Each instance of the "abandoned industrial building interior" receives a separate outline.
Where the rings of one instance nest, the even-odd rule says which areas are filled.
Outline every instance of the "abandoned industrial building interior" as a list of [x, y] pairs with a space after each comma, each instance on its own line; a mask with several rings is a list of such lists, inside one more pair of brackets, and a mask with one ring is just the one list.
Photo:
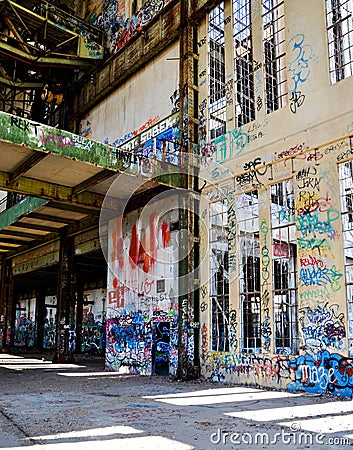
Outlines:
[[50, 2], [31, 0], [1, 0], [0, 47], [0, 181], [1, 197], [0, 230], [1, 275], [0, 306], [0, 345], [3, 351], [52, 350], [54, 361], [71, 361], [79, 353], [104, 355], [106, 370], [145, 375], [168, 375], [182, 379], [197, 378], [352, 398], [353, 390], [353, 153], [353, 5], [351, 0], [133, 0], [97, 0]]

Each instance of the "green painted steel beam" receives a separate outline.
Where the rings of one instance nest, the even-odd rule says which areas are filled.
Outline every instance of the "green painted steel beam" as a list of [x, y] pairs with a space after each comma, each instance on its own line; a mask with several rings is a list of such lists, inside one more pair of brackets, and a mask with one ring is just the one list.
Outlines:
[[41, 199], [52, 200], [67, 203], [84, 207], [88, 207], [94, 210], [99, 210], [101, 207], [104, 199], [104, 195], [87, 192], [82, 192], [76, 195], [72, 195], [72, 188], [53, 183], [46, 182], [24, 177], [20, 177], [12, 186], [9, 174], [0, 171], [0, 190], [21, 193], [29, 196], [43, 198]]
[[0, 215], [0, 230], [17, 222], [21, 217], [25, 216], [41, 207], [45, 205], [48, 201], [40, 198], [26, 197], [21, 201], [10, 208], [4, 211]]
[[18, 262], [13, 265], [13, 274], [18, 275], [34, 271], [41, 268], [50, 266], [58, 263], [59, 259], [59, 251], [55, 251], [39, 257], [31, 259], [30, 261]]
[[15, 88], [20, 90], [24, 90], [39, 89], [44, 87], [44, 83], [42, 82], [30, 82], [24, 81], [26, 82], [18, 81], [13, 81], [4, 77], [0, 77], [0, 84], [6, 85], [7, 86], [11, 88]]
[[77, 56], [64, 56], [60, 57], [46, 56], [38, 57], [30, 54], [19, 48], [13, 46], [3, 41], [0, 41], [0, 53], [2, 53], [13, 57], [16, 59], [38, 66], [60, 66], [88, 68], [92, 67], [92, 60], [83, 59]]

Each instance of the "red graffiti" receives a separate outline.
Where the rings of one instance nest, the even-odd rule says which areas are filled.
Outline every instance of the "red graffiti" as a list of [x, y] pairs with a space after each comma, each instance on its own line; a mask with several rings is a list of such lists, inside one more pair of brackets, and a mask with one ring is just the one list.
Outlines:
[[133, 268], [136, 267], [138, 261], [139, 251], [139, 245], [137, 233], [136, 225], [133, 225], [131, 239], [130, 245], [129, 252], [130, 263]]
[[75, 144], [69, 137], [60, 135], [54, 135], [50, 130], [49, 137], [45, 137], [44, 132], [42, 132], [42, 143], [52, 143], [57, 146], [63, 146], [63, 147], [68, 145], [73, 147], [76, 145]]
[[137, 233], [136, 225], [133, 226], [129, 251], [130, 263], [134, 269], [138, 264], [142, 264], [142, 268], [145, 273], [149, 273], [150, 269], [154, 266], [156, 260], [157, 254], [157, 246], [156, 219], [157, 219], [155, 214], [152, 214], [150, 218], [150, 224], [149, 237], [143, 232], [140, 240]]
[[168, 228], [168, 224], [165, 220], [162, 224], [161, 228], [162, 230], [162, 239], [163, 247], [166, 248], [168, 244], [169, 246], [170, 241], [171, 233], [169, 229]]
[[314, 266], [321, 267], [325, 267], [325, 266], [324, 262], [320, 259], [319, 259], [314, 256], [310, 255], [307, 257], [301, 257], [300, 260], [300, 266], [303, 267]]
[[114, 304], [115, 304], [117, 308], [123, 308], [124, 306], [124, 290], [125, 290], [124, 286], [119, 286], [118, 284], [118, 280], [114, 277], [113, 284], [114, 290], [108, 292], [108, 301], [109, 305]]
[[156, 214], [152, 214], [150, 217], [150, 243], [149, 247], [150, 259], [149, 264], [150, 262], [150, 267], [153, 267], [156, 260], [157, 254], [157, 237], [156, 226], [157, 228], [156, 222], [156, 218], [157, 220]]
[[147, 273], [149, 272], [150, 264], [150, 257], [147, 251], [146, 250], [146, 237], [147, 236], [143, 235], [140, 242], [139, 246], [138, 259], [138, 263], [142, 263], [142, 267], [144, 272]]
[[276, 257], [287, 257], [289, 256], [289, 252], [288, 245], [284, 243], [279, 243], [275, 242], [273, 245], [273, 256]]
[[112, 244], [111, 260], [112, 262], [117, 260], [118, 261], [119, 269], [122, 269], [124, 265], [123, 244], [123, 238], [121, 234], [121, 225], [118, 221], [117, 224], [117, 230], [113, 231], [112, 236]]

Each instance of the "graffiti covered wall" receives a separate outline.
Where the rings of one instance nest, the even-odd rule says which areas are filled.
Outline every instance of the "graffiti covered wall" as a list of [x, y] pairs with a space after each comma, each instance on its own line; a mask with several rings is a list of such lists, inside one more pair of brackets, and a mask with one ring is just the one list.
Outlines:
[[177, 364], [178, 284], [178, 249], [176, 225], [178, 221], [177, 199], [169, 195], [166, 199], [157, 201], [146, 210], [141, 209], [110, 221], [108, 236], [108, 257], [107, 330], [107, 343], [106, 364], [109, 370], [141, 374], [164, 373], [175, 373]]
[[103, 31], [105, 38], [105, 46], [110, 53], [114, 53], [120, 49], [132, 38], [147, 24], [169, 4], [171, 0], [145, 0], [139, 3], [141, 6], [135, 11], [131, 10], [132, 1], [123, 0], [89, 0], [85, 16], [87, 21]]
[[[226, 203], [228, 227], [227, 278], [229, 285], [229, 309], [223, 309], [226, 327], [223, 338], [226, 342], [225, 351], [217, 351], [213, 331], [217, 326], [209, 274], [203, 273], [201, 313], [201, 348], [203, 374], [211, 379], [297, 391], [353, 397], [352, 308], [352, 208], [353, 150], [351, 137], [353, 112], [348, 96], [353, 83], [352, 76], [343, 83], [329, 84], [327, 60], [326, 29], [317, 24], [317, 14], [321, 14], [322, 23], [326, 20], [324, 7], [313, 10], [311, 3], [284, 1], [286, 30], [284, 34], [287, 63], [285, 70], [288, 87], [286, 99], [283, 106], [265, 110], [266, 86], [261, 69], [263, 63], [261, 25], [253, 35], [257, 63], [255, 68], [254, 85], [258, 96], [253, 119], [236, 127], [232, 106], [240, 98], [226, 89], [227, 116], [225, 132], [207, 142], [207, 127], [211, 126], [212, 114], [208, 115], [209, 101], [206, 81], [200, 90], [200, 111], [204, 125], [200, 151], [205, 168], [213, 161], [220, 165], [212, 174], [213, 185], [204, 190], [209, 203]], [[205, 23], [200, 29], [200, 78], [204, 80], [208, 59]], [[233, 66], [225, 64], [225, 79], [231, 81]], [[205, 247], [210, 234], [204, 232], [201, 239]], [[225, 51], [231, 50], [232, 40], [226, 41]], [[204, 204], [204, 215], [210, 214], [210, 206]], [[252, 1], [253, 6], [261, 2]], [[225, 25], [229, 22], [225, 14]]]

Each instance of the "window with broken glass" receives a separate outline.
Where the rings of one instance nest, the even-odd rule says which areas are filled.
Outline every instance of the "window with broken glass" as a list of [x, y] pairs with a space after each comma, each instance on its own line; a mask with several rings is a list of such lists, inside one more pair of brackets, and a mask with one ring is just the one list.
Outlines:
[[284, 4], [284, 0], [262, 0], [262, 17], [263, 39], [264, 68], [265, 109], [267, 114], [284, 107], [287, 103], [287, 97], [285, 55], [285, 50], [286, 46], [285, 37]]
[[212, 337], [212, 350], [217, 351], [229, 351], [229, 335], [228, 331], [229, 317], [229, 283], [228, 260], [228, 205], [226, 199], [210, 204], [210, 254], [211, 282], [211, 315]]
[[211, 10], [209, 14], [208, 31], [209, 40], [208, 38], [209, 78], [209, 132], [211, 140], [226, 133], [226, 104], [225, 81], [225, 48], [224, 25], [224, 2], [221, 2], [218, 6]]
[[261, 315], [260, 272], [260, 254], [258, 202], [258, 191], [253, 191], [246, 193], [240, 194], [237, 199], [238, 221], [238, 243], [239, 265], [240, 298], [241, 338], [241, 352], [252, 353], [261, 352]]
[[299, 348], [298, 333], [297, 299], [296, 263], [297, 253], [294, 198], [293, 185], [292, 180], [290, 179], [272, 185], [270, 189], [271, 197], [271, 225], [272, 247], [273, 307], [274, 327], [275, 353], [280, 354], [296, 354]]
[[353, 31], [352, 8], [352, 0], [326, 0], [326, 13], [327, 27], [328, 45], [329, 67], [330, 80], [332, 84], [350, 76], [353, 74]]
[[255, 119], [255, 102], [254, 83], [253, 50], [251, 26], [251, 0], [233, 0], [233, 30], [234, 52], [235, 93], [235, 108], [236, 126], [239, 127], [252, 121]]
[[342, 221], [343, 242], [344, 254], [345, 277], [347, 304], [348, 322], [348, 334], [349, 356], [353, 356], [353, 162], [349, 161], [338, 165], [339, 174], [340, 194], [341, 217]]

